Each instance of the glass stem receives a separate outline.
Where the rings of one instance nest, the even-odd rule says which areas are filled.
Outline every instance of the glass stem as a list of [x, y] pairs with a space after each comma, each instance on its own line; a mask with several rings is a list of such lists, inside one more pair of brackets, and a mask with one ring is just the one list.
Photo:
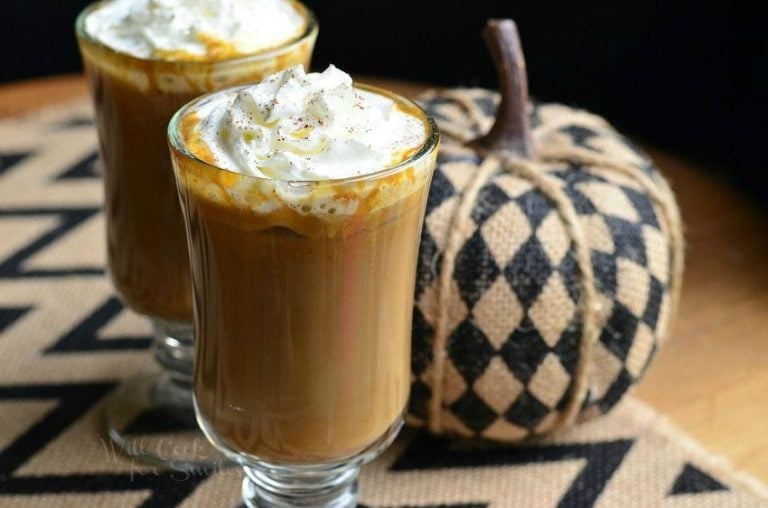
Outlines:
[[179, 416], [183, 415], [185, 420], [194, 426], [195, 422], [192, 399], [192, 392], [194, 360], [193, 327], [190, 323], [168, 321], [154, 318], [151, 322], [155, 333], [153, 344], [154, 357], [162, 369], [164, 374], [159, 380], [153, 391], [153, 396], [157, 402], [167, 407], [175, 408]]
[[155, 359], [166, 372], [178, 383], [191, 387], [194, 365], [193, 327], [191, 323], [168, 321], [155, 318], [152, 322], [155, 336], [153, 343], [153, 350]]

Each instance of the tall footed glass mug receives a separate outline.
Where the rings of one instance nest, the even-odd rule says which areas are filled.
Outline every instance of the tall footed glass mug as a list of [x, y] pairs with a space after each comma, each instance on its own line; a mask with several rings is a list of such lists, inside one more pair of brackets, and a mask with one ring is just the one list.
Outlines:
[[[270, 16], [288, 16], [272, 31], [285, 29], [287, 33], [243, 40], [237, 26], [221, 16], [235, 16], [249, 0], [225, 0], [208, 18], [200, 12], [211, 1], [158, 3], [147, 0], [111, 0], [90, 5], [78, 16], [76, 34], [94, 103], [103, 171], [109, 271], [116, 290], [127, 307], [149, 319], [154, 330], [154, 361], [118, 389], [104, 410], [108, 435], [124, 452], [146, 461], [185, 470], [218, 461], [220, 455], [210, 448], [195, 423], [191, 389], [194, 355], [192, 321], [192, 297], [185, 230], [167, 147], [167, 125], [174, 112], [196, 96], [228, 86], [257, 81], [281, 69], [298, 64], [309, 65], [318, 27], [312, 14], [298, 2], [278, 0], [258, 2], [276, 10]], [[259, 27], [250, 27], [252, 33], [258, 34]]]
[[[356, 85], [353, 93], [371, 102], [353, 107], [363, 110], [383, 101], [419, 123], [423, 135], [413, 147], [391, 145], [395, 158], [364, 171], [343, 171], [335, 178], [334, 156], [340, 166], [350, 167], [350, 151], [358, 150], [355, 129], [369, 124], [364, 120], [356, 127], [339, 126], [335, 131], [351, 133], [345, 141], [316, 137], [312, 131], [339, 119], [324, 122], [323, 114], [336, 106], [334, 99], [311, 94], [298, 101], [287, 99], [288, 109], [302, 102], [318, 110], [295, 112], [292, 124], [275, 111], [288, 96], [279, 93], [270, 114], [268, 97], [238, 89], [213, 94], [192, 102], [175, 115], [169, 127], [169, 141], [190, 244], [197, 354], [194, 385], [196, 416], [206, 436], [221, 451], [244, 467], [243, 497], [247, 506], [288, 506], [337, 507], [356, 506], [358, 469], [390, 444], [400, 428], [410, 386], [411, 323], [417, 253], [429, 185], [434, 168], [439, 136], [433, 120], [414, 103], [384, 90]], [[243, 148], [236, 156], [220, 146], [211, 148], [200, 130], [225, 131], [224, 142]], [[217, 104], [231, 104], [246, 104], [246, 108], [232, 116], [235, 124], [215, 124]], [[245, 159], [260, 165], [259, 177], [230, 169]], [[237, 126], [237, 119], [255, 119], [259, 127]], [[315, 161], [329, 167], [330, 171], [313, 171]], [[288, 90], [296, 87], [293, 79], [282, 79]], [[263, 130], [278, 129], [269, 141]], [[268, 145], [262, 156], [257, 145]]]

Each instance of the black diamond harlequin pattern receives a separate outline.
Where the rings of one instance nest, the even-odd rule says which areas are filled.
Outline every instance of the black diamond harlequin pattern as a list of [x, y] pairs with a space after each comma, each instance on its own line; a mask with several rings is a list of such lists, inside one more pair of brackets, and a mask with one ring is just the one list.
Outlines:
[[[417, 300], [425, 288], [434, 278], [437, 273], [439, 273], [441, 261], [441, 254], [427, 228], [423, 228], [420, 242], [419, 261], [417, 266], [416, 289], [415, 293]], [[433, 211], [445, 201], [456, 194], [455, 190], [449, 180], [441, 173], [436, 173], [433, 178], [434, 185], [433, 189], [439, 189], [429, 194], [426, 206], [426, 212], [427, 214]], [[451, 162], [454, 158], [442, 156], [440, 158], [444, 163]]]
[[633, 206], [639, 215], [641, 223], [651, 226], [658, 229], [661, 227], [651, 203], [646, 196], [639, 192], [638, 190], [626, 187], [620, 187], [632, 203]]
[[416, 418], [420, 421], [424, 420], [428, 417], [427, 406], [432, 396], [432, 389], [423, 381], [420, 378], [416, 377], [416, 379], [412, 382], [408, 405], [408, 414]]
[[606, 412], [616, 405], [629, 387], [635, 381], [630, 373], [626, 369], [622, 368], [619, 374], [612, 383], [606, 393], [598, 403], [598, 407], [602, 412]]
[[591, 261], [593, 266], [593, 270], [596, 277], [596, 285], [598, 290], [607, 295], [615, 295], [618, 287], [616, 258], [612, 253], [610, 254], [597, 251], [591, 251]]
[[412, 346], [414, 351], [411, 357], [411, 370], [414, 374], [419, 375], [425, 371], [433, 359], [432, 350], [428, 341], [433, 332], [432, 328], [427, 321], [420, 309], [416, 308], [414, 312], [412, 328]]
[[548, 199], [540, 192], [536, 190], [532, 190], [515, 199], [521, 210], [525, 212], [526, 217], [531, 227], [535, 229], [539, 227], [541, 223], [552, 211], [552, 206]]
[[456, 264], [462, 266], [466, 276], [456, 279], [461, 297], [468, 307], [472, 308], [484, 293], [489, 289], [501, 272], [500, 268], [493, 258], [492, 254], [488, 248], [479, 228], [464, 244], [457, 254]]
[[571, 182], [566, 180], [565, 192], [571, 202], [572, 202], [577, 213], [581, 215], [589, 215], [597, 212], [596, 208], [589, 199], [581, 192], [571, 184]]
[[640, 225], [617, 217], [606, 217], [605, 222], [611, 230], [615, 246], [615, 256], [618, 258], [626, 258], [644, 267], [647, 263], [647, 258]]
[[541, 402], [533, 395], [526, 390], [515, 401], [504, 414], [505, 419], [526, 429], [534, 429], [541, 421], [552, 409]]
[[451, 405], [451, 409], [454, 414], [461, 415], [463, 421], [469, 428], [478, 433], [489, 426], [497, 417], [496, 413], [479, 397], [472, 391], [468, 389], [465, 394]]
[[534, 374], [536, 368], [545, 357], [549, 349], [547, 345], [528, 317], [524, 318], [520, 325], [513, 331], [509, 338], [499, 350], [499, 354], [511, 372], [526, 384]]
[[624, 334], [628, 332], [633, 335], [636, 331], [638, 319], [620, 303], [616, 303], [614, 310], [606, 324], [598, 340], [618, 358], [624, 361], [632, 344], [624, 340]]
[[469, 320], [464, 320], [447, 340], [446, 349], [450, 358], [467, 383], [473, 383], [486, 369], [490, 360], [494, 356], [495, 352], [492, 346], [481, 330]]
[[593, 150], [595, 149], [589, 145], [589, 140], [599, 135], [593, 130], [589, 128], [577, 125], [570, 125], [560, 130], [572, 137], [572, 141], [575, 145]]
[[573, 375], [578, 361], [578, 347], [580, 336], [579, 332], [580, 324], [580, 320], [575, 315], [572, 321], [565, 330], [556, 346], [552, 349], [569, 375]]
[[[433, 185], [428, 196], [426, 208], [426, 214], [430, 213], [447, 199], [456, 194], [456, 192], [453, 186], [443, 173], [435, 173], [432, 180]], [[441, 154], [438, 158], [440, 164], [450, 163], [455, 161], [455, 157], [446, 156]]]
[[[442, 408], [452, 416], [459, 434], [484, 436], [503, 421], [534, 434], [545, 433], [569, 399], [571, 379], [580, 360], [582, 276], [559, 214], [545, 193], [518, 176], [500, 170], [483, 184], [469, 216], [473, 227], [458, 250], [452, 277], [462, 305], [455, 305], [452, 328], [444, 345], [453, 373], [442, 381], [453, 396]], [[656, 350], [657, 333], [667, 304], [668, 274], [651, 273], [650, 263], [662, 266], [655, 257], [659, 253], [646, 248], [644, 230], [662, 234], [657, 208], [648, 196], [624, 177], [614, 180], [611, 172], [566, 161], [548, 169], [571, 202], [585, 230], [596, 288], [601, 298], [601, 327], [593, 367], [602, 374], [594, 380], [585, 410], [609, 411], [640, 376]], [[415, 332], [429, 334], [414, 341], [414, 394], [410, 406], [411, 415], [423, 422], [428, 416], [429, 393], [433, 393], [430, 366], [435, 328], [418, 309], [432, 307], [444, 255], [433, 239], [447, 235], [438, 222], [428, 220], [432, 211], [447, 199], [464, 194], [441, 168], [451, 160], [466, 160], [478, 165], [483, 161], [469, 150], [457, 148], [439, 160], [428, 207], [416, 295]], [[623, 138], [603, 125], [588, 125], [576, 120], [558, 122], [560, 138], [599, 154], [610, 136], [621, 142]], [[447, 131], [475, 130], [475, 122], [456, 113], [467, 108], [450, 98], [441, 96], [423, 101], [426, 108]], [[626, 162], [638, 165], [656, 179], [654, 166], [634, 147], [626, 148]], [[552, 111], [545, 105], [535, 105], [530, 118], [535, 129], [546, 129]], [[491, 117], [489, 108], [496, 98], [482, 91], [470, 91], [478, 113]], [[488, 386], [509, 382], [510, 375], [516, 382], [508, 388], [508, 401], [488, 392]], [[499, 232], [500, 214], [506, 214], [508, 222], [508, 233]], [[463, 143], [450, 136], [444, 136], [443, 145]], [[506, 378], [498, 373], [499, 365], [510, 374]]]
[[499, 210], [500, 207], [509, 201], [509, 197], [497, 186], [492, 184], [484, 186], [479, 192], [478, 197], [478, 205], [474, 207], [471, 213], [472, 220], [477, 224], [482, 224]]
[[558, 267], [557, 272], [560, 276], [571, 300], [575, 302], [579, 301], [581, 289], [580, 273], [578, 269], [578, 265], [575, 258], [575, 253], [573, 250], [569, 250], [566, 254]]
[[650, 280], [650, 284], [647, 307], [640, 319], [653, 329], [657, 325], [665, 289], [663, 284], [655, 277], [651, 275], [649, 278]]
[[535, 236], [531, 236], [520, 248], [513, 259], [504, 269], [504, 275], [521, 303], [528, 309], [537, 300], [546, 282], [553, 272], [553, 267], [541, 243]]
[[434, 278], [437, 273], [439, 273], [442, 257], [434, 240], [426, 229], [423, 228], [420, 241], [419, 262], [417, 269], [417, 276], [416, 289], [415, 293], [417, 297], [421, 295], [425, 288]]
[[429, 100], [429, 102], [424, 106], [431, 116], [437, 121], [449, 121], [449, 118], [444, 115], [441, 111], [441, 106], [455, 106], [453, 101], [451, 99], [437, 96]]

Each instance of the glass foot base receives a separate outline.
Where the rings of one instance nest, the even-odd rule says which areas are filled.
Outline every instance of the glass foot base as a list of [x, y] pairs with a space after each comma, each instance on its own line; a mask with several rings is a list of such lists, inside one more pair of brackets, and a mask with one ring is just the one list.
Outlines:
[[144, 369], [123, 384], [109, 400], [105, 409], [105, 423], [108, 436], [123, 453], [146, 464], [192, 473], [211, 472], [213, 468], [231, 465], [206, 439], [197, 425], [193, 407], [191, 387], [187, 378], [174, 376], [156, 364]]
[[358, 494], [357, 481], [360, 467], [358, 463], [349, 463], [312, 468], [289, 468], [262, 464], [258, 467], [245, 467], [245, 476], [242, 487], [243, 500], [246, 506], [253, 508], [285, 508], [296, 507], [341, 508], [356, 507]]

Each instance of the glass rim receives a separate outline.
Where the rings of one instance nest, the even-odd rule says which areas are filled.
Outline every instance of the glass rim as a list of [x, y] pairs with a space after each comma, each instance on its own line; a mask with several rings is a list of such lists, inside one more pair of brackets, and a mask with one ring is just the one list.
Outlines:
[[404, 160], [369, 173], [347, 177], [336, 178], [299, 180], [295, 179], [281, 179], [249, 175], [214, 165], [198, 157], [189, 150], [182, 139], [179, 130], [181, 119], [187, 115], [193, 109], [221, 94], [235, 93], [252, 85], [244, 85], [227, 88], [205, 94], [192, 100], [175, 112], [168, 125], [168, 141], [171, 148], [185, 157], [213, 170], [231, 173], [252, 181], [269, 182], [278, 182], [288, 184], [342, 184], [379, 179], [397, 173], [437, 150], [440, 138], [439, 130], [435, 121], [418, 103], [401, 95], [380, 87], [361, 83], [354, 83], [352, 87], [371, 93], [384, 96], [412, 107], [419, 113], [427, 131], [425, 139], [421, 145], [414, 153]]
[[225, 58], [208, 60], [167, 59], [151, 57], [142, 57], [121, 51], [105, 44], [87, 32], [85, 25], [86, 18], [97, 9], [112, 0], [99, 0], [86, 6], [78, 15], [75, 22], [75, 30], [77, 38], [115, 55], [141, 62], [164, 64], [209, 65], [223, 65], [255, 59], [268, 58], [280, 55], [300, 44], [311, 39], [317, 35], [319, 28], [316, 16], [305, 4], [298, 0], [289, 0], [294, 4], [299, 5], [303, 9], [301, 13], [306, 21], [306, 28], [301, 34], [286, 41], [277, 46], [256, 51]]

